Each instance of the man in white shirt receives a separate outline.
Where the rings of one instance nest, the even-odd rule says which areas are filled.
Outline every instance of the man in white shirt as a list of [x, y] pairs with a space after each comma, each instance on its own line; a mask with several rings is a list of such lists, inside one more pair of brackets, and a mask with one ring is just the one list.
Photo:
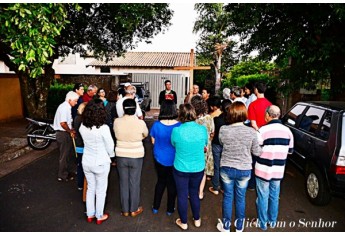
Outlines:
[[[117, 113], [119, 118], [123, 116], [124, 114], [123, 105], [123, 101], [129, 98], [134, 99], [135, 99], [135, 95], [136, 91], [135, 87], [132, 85], [128, 85], [130, 86], [125, 87], [125, 96], [119, 99], [116, 103], [116, 107]], [[136, 112], [135, 114], [139, 119], [143, 119], [143, 115], [139, 105], [136, 100]]]
[[77, 104], [79, 97], [77, 93], [71, 91], [67, 93], [67, 94], [64, 102], [60, 104], [57, 110], [54, 118], [54, 122], [53, 126], [56, 131], [56, 137], [58, 146], [60, 152], [59, 159], [58, 182], [66, 182], [74, 179], [75, 171], [74, 173], [73, 167], [75, 155], [74, 155], [72, 138], [74, 138], [76, 133], [72, 127], [72, 121], [73, 121], [71, 113], [71, 108]]

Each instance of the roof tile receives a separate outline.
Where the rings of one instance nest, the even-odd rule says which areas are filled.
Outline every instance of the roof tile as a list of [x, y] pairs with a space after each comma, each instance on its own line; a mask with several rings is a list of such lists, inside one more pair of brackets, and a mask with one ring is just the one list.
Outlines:
[[190, 52], [127, 52], [121, 57], [115, 57], [111, 60], [107, 62], [99, 60], [95, 60], [90, 63], [89, 66], [98, 66], [121, 67], [167, 67], [186, 66], [190, 66]]

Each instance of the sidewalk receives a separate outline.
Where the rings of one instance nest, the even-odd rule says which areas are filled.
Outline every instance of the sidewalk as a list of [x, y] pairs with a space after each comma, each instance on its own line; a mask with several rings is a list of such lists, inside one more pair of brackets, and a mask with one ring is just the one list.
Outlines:
[[[15, 171], [47, 154], [57, 148], [56, 142], [52, 142], [52, 143], [47, 149], [43, 150], [34, 150], [28, 146], [26, 129], [28, 122], [25, 118], [14, 120], [13, 121], [0, 123], [0, 178], [1, 178]], [[159, 114], [159, 109], [152, 109], [146, 112], [146, 116], [145, 120], [149, 121], [156, 120]]]
[[26, 127], [28, 122], [25, 118], [16, 120], [10, 122], [0, 123], [0, 178], [1, 178], [11, 173], [36, 160], [50, 152], [58, 147], [54, 141], [50, 147], [44, 150], [38, 151], [34, 150], [28, 146], [26, 135]]

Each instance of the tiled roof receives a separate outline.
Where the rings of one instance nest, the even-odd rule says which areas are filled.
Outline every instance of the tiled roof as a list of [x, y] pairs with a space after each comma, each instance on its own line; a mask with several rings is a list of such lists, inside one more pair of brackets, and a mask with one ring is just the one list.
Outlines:
[[180, 52], [126, 52], [123, 57], [116, 57], [106, 63], [105, 61], [95, 60], [90, 63], [89, 66], [99, 66], [120, 67], [169, 67], [186, 66], [190, 66], [190, 53], [188, 52], [184, 53]]

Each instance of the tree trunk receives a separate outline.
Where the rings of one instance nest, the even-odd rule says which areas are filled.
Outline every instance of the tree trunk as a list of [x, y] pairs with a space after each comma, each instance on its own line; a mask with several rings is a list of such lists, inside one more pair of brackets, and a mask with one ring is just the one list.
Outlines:
[[23, 100], [26, 111], [26, 115], [33, 118], [47, 118], [47, 103], [46, 105], [50, 85], [53, 80], [55, 72], [51, 65], [45, 66], [45, 73], [37, 78], [30, 78], [28, 74], [20, 72], [18, 75], [21, 87], [22, 95]]
[[217, 62], [215, 69], [216, 80], [215, 83], [215, 94], [219, 94], [218, 93], [221, 87], [221, 59], [222, 56], [220, 55], [218, 55]]

